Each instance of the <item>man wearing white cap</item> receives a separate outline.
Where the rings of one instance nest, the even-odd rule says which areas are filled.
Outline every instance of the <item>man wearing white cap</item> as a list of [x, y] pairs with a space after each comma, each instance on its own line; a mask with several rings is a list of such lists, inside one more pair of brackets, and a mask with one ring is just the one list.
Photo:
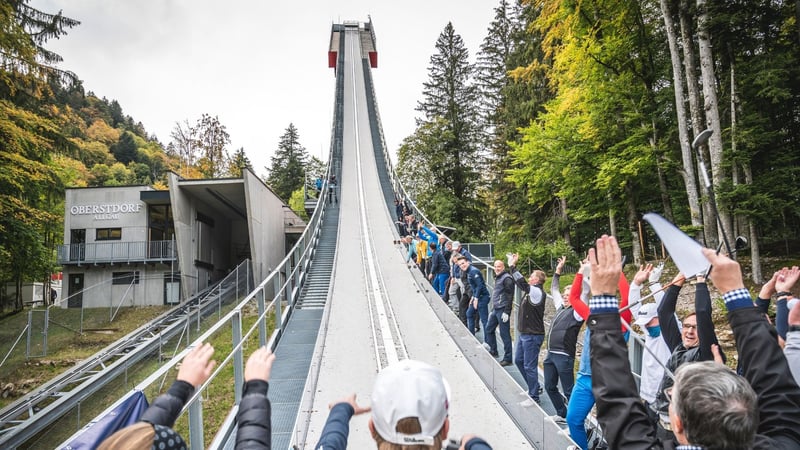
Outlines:
[[[449, 386], [439, 370], [423, 362], [412, 360], [403, 360], [385, 367], [376, 378], [371, 399], [372, 416], [369, 422], [369, 428], [379, 450], [393, 450], [406, 448], [440, 450], [449, 430]], [[352, 415], [368, 412], [370, 408], [359, 407], [355, 401], [355, 394], [333, 405], [315, 450], [336, 450], [346, 448], [349, 429], [349, 420]], [[462, 441], [461, 450], [491, 450], [490, 446], [481, 438], [468, 435]]]
[[[664, 366], [669, 358], [671, 353], [665, 341], [661, 338], [657, 307], [657, 303], [649, 303], [641, 306], [636, 316], [635, 324], [639, 326], [646, 333], [645, 340], [645, 349], [642, 356], [642, 363], [640, 387], [640, 395], [649, 407], [655, 400], [664, 374]], [[648, 407], [648, 412], [652, 411], [652, 416], [655, 420], [655, 411]]]

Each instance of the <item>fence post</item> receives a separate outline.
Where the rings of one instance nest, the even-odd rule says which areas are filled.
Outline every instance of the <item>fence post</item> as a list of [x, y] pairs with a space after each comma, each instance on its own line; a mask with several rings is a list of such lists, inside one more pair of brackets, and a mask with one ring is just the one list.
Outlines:
[[265, 346], [267, 342], [267, 338], [266, 317], [264, 314], [266, 308], [265, 305], [265, 293], [264, 289], [261, 289], [256, 296], [257, 300], [257, 305], [259, 318], [260, 318], [258, 326], [259, 334], [259, 346]]
[[44, 312], [43, 333], [43, 355], [47, 357], [47, 344], [48, 340], [49, 322], [49, 313], [50, 307], [46, 307]]
[[190, 445], [191, 450], [204, 450], [204, 435], [202, 413], [202, 393], [189, 407], [189, 423]]
[[26, 359], [29, 359], [30, 357], [31, 335], [32, 331], [32, 320], [33, 310], [28, 311], [28, 329], [26, 341]]
[[242, 349], [239, 345], [242, 339], [242, 324], [241, 309], [231, 318], [232, 324], [232, 345], [235, 350], [233, 359], [234, 375], [235, 403], [238, 404], [242, 396], [242, 387], [244, 382], [243, 375], [243, 358]]
[[[282, 330], [282, 295], [281, 286], [283, 277], [282, 272], [278, 270], [273, 279], [274, 292], [275, 314], [275, 329]], [[291, 266], [291, 261], [289, 261], [289, 262]]]

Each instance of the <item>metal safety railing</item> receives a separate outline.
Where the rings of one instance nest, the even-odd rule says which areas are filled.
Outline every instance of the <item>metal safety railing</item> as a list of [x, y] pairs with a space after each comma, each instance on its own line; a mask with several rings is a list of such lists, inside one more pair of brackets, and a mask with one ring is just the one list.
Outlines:
[[[194, 395], [186, 404], [176, 425], [177, 429], [186, 428], [190, 449], [203, 449], [207, 438], [218, 430], [207, 430], [203, 420], [204, 398], [211, 398], [218, 390], [233, 390], [232, 395], [223, 395], [224, 401], [230, 401], [231, 410], [240, 400], [242, 395], [245, 347], [252, 349], [265, 345], [274, 350], [299, 297], [300, 291], [320, 236], [328, 196], [320, 196], [313, 214], [298, 241], [276, 268], [243, 299], [185, 348], [139, 383], [130, 391], [99, 414], [97, 418], [104, 417], [135, 393], [144, 391], [155, 395], [164, 390], [166, 377], [193, 347], [212, 340], [230, 342], [230, 348], [218, 363], [216, 369], [205, 383], [196, 389]], [[78, 431], [59, 447], [65, 447], [83, 431]], [[230, 380], [219, 376], [233, 372], [233, 383], [219, 380]], [[219, 411], [220, 404], [215, 400], [212, 405]], [[329, 162], [327, 177], [332, 169]]]
[[80, 243], [57, 245], [57, 263], [63, 265], [77, 265], [91, 263], [99, 263], [122, 262], [126, 263], [141, 262], [166, 262], [177, 261], [177, 249], [174, 241], [116, 241], [112, 242]]

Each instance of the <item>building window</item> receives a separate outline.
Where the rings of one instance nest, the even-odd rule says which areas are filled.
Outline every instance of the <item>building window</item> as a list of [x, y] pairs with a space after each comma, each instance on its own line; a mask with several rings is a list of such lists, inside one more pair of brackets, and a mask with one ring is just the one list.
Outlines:
[[103, 228], [101, 229], [96, 229], [96, 241], [115, 240], [121, 240], [121, 228]]
[[112, 272], [112, 285], [122, 285], [139, 284], [139, 271], [135, 271], [131, 272]]

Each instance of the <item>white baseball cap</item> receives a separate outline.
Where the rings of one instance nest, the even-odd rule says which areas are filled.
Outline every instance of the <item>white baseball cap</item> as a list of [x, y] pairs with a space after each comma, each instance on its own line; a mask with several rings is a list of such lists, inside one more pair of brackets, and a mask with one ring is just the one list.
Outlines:
[[451, 247], [454, 249], [457, 249], [461, 247], [461, 243], [458, 241], [452, 241]]
[[654, 303], [649, 303], [647, 304], [641, 305], [638, 312], [634, 323], [642, 328], [654, 318], [658, 316], [657, 305]]
[[[392, 364], [383, 369], [376, 378], [371, 398], [372, 420], [375, 428], [379, 435], [389, 442], [400, 445], [432, 445], [448, 416], [450, 389], [448, 384], [438, 369], [421, 361], [407, 359]], [[421, 432], [416, 434], [407, 434], [396, 431], [399, 420], [416, 416], [421, 426]]]

